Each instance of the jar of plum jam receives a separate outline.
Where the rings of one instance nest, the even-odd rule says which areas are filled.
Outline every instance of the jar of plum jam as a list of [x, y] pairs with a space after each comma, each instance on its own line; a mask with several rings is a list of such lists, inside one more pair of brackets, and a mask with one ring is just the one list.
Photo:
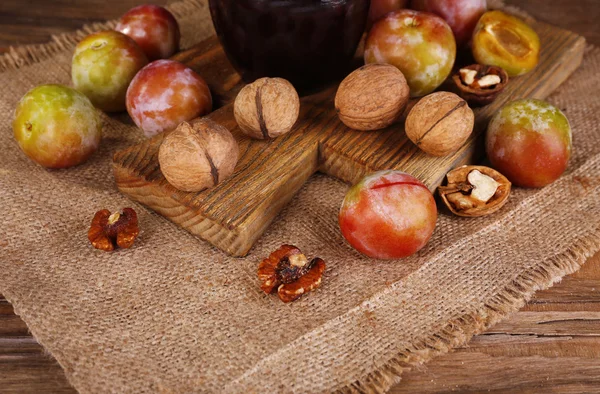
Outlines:
[[370, 0], [210, 0], [210, 9], [214, 25], [220, 40], [230, 61], [246, 82], [251, 82], [260, 77], [281, 77], [287, 79], [301, 92], [311, 91], [342, 77], [349, 72], [352, 60], [365, 28], [369, 8]]

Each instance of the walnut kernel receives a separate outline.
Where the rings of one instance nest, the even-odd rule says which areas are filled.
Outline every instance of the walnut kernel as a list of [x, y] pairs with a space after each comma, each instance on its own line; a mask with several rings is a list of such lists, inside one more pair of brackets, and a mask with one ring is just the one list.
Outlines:
[[284, 302], [290, 302], [318, 287], [321, 283], [321, 278], [325, 268], [325, 262], [319, 258], [314, 258], [309, 261], [306, 257], [297, 247], [290, 245], [283, 245], [271, 254], [259, 264], [258, 271], [258, 276], [261, 283], [261, 289], [268, 294], [277, 291], [279, 298]]
[[450, 171], [447, 175], [447, 185], [438, 187], [438, 191], [444, 203], [450, 211], [459, 216], [472, 217], [476, 217], [488, 215], [500, 209], [507, 201], [510, 194], [511, 184], [508, 179], [498, 172], [488, 167], [482, 166], [463, 166]]
[[460, 69], [452, 78], [456, 90], [459, 95], [471, 105], [479, 106], [488, 104], [495, 100], [498, 95], [503, 91], [508, 82], [509, 77], [505, 70], [499, 67], [475, 64]]
[[138, 221], [136, 212], [131, 208], [125, 208], [120, 212], [116, 212], [112, 214], [106, 209], [101, 210], [96, 213], [92, 221], [88, 234], [88, 238], [92, 245], [97, 249], [108, 251], [114, 250], [117, 246], [121, 248], [128, 248], [132, 246], [139, 233]]

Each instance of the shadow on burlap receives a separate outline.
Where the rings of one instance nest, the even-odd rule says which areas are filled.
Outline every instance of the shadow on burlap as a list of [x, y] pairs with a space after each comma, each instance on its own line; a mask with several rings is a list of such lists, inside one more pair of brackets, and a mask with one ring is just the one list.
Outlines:
[[[112, 177], [111, 156], [117, 150], [140, 140], [142, 134], [127, 122], [104, 116], [104, 136], [100, 151], [86, 164], [69, 170], [46, 171], [24, 157], [11, 135], [12, 112], [19, 98], [34, 85], [51, 82], [69, 84], [71, 49], [81, 36], [103, 26], [94, 26], [76, 34], [57, 37], [52, 45], [17, 49], [0, 59], [2, 94], [0, 101], [0, 202], [4, 208], [0, 238], [0, 290], [10, 301], [36, 337], [61, 364], [70, 382], [81, 392], [243, 392], [323, 392], [336, 390], [383, 391], [398, 381], [403, 368], [421, 362], [462, 343], [522, 305], [535, 290], [546, 287], [575, 270], [600, 247], [600, 150], [598, 125], [600, 121], [600, 49], [588, 48], [582, 67], [549, 100], [567, 114], [574, 131], [574, 154], [567, 172], [559, 181], [541, 190], [516, 189], [507, 206], [496, 214], [475, 221], [440, 215], [433, 239], [418, 255], [398, 262], [372, 261], [356, 253], [344, 241], [337, 227], [337, 212], [348, 186], [324, 175], [314, 175], [245, 258], [233, 259], [118, 193]], [[321, 288], [289, 305], [260, 292], [256, 271], [258, 260], [283, 243], [294, 243], [310, 255], [317, 254], [329, 263]], [[132, 205], [138, 211], [142, 232], [134, 248], [107, 254], [93, 249], [85, 236], [93, 213], [102, 208], [113, 210]], [[185, 47], [213, 32], [205, 2], [184, 1], [171, 6], [182, 27]]]

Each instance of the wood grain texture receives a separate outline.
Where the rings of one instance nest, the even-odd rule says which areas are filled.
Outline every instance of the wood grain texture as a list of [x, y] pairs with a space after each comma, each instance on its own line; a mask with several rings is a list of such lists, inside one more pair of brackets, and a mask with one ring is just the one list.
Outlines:
[[102, 22], [119, 17], [132, 7], [142, 4], [150, 4], [165, 5], [170, 1], [164, 0], [121, 0], [117, 1], [95, 0], [74, 1], [70, 0], [1, 0], [0, 5], [0, 50], [9, 46], [42, 43], [48, 42], [52, 35], [71, 32], [80, 28], [85, 24], [96, 22]]
[[[570, 328], [570, 336], [546, 336], [515, 334], [510, 330], [499, 334], [485, 334], [474, 337], [468, 345], [435, 359], [418, 369], [404, 373], [402, 383], [392, 389], [392, 393], [443, 392], [550, 392], [565, 393], [600, 392], [596, 371], [587, 372], [590, 359], [597, 363], [600, 358], [600, 338], [593, 336], [579, 338], [580, 322], [574, 320]], [[1, 0], [0, 13], [6, 19], [0, 22], [0, 48], [27, 43], [42, 43], [48, 41], [50, 33], [70, 31], [95, 18], [109, 19], [119, 16], [120, 8], [143, 3], [139, 0], [81, 0], [77, 1], [17, 0]], [[15, 315], [10, 304], [0, 296], [0, 393], [76, 393], [68, 384], [61, 368], [54, 359], [47, 355], [27, 330], [25, 323]], [[567, 277], [550, 289], [539, 292], [522, 310], [529, 312], [561, 311], [565, 312], [600, 311], [600, 254], [587, 262], [580, 271]], [[507, 0], [507, 2], [525, 9], [540, 20], [569, 29], [585, 36], [587, 41], [600, 46], [600, 30], [597, 23], [600, 18], [600, 9], [597, 0]], [[25, 345], [28, 351], [20, 351], [18, 357], [14, 357], [15, 349]], [[547, 363], [537, 363], [541, 359], [547, 359], [553, 364], [550, 369]], [[98, 9], [102, 9], [102, 15], [98, 16]], [[517, 364], [525, 368], [514, 368]]]
[[551, 288], [537, 293], [524, 308], [480, 335], [473, 337], [469, 343], [404, 374], [401, 383], [391, 390], [392, 394], [409, 393], [481, 392], [582, 393], [600, 392], [600, 252], [585, 264], [580, 271], [564, 278], [562, 282]]
[[467, 143], [455, 153], [444, 157], [434, 157], [426, 154], [414, 145], [405, 135], [402, 121], [382, 131], [364, 132], [350, 129], [339, 121], [333, 102], [336, 90], [334, 86], [320, 93], [302, 98], [300, 116], [292, 132], [269, 141], [260, 141], [247, 138], [237, 127], [230, 102], [241, 85], [240, 80], [213, 38], [182, 54], [178, 58], [203, 75], [217, 92], [223, 107], [208, 116], [231, 130], [240, 147], [240, 158], [233, 175], [215, 187], [199, 193], [181, 192], [170, 185], [162, 175], [157, 157], [164, 134], [116, 153], [113, 165], [116, 183], [121, 192], [154, 210], [192, 233], [235, 257], [245, 255], [279, 212], [317, 169], [349, 183], [354, 183], [371, 171], [395, 169], [407, 172], [421, 180], [433, 190], [440, 184], [448, 171], [462, 164], [473, 162], [481, 157], [480, 137], [492, 115], [506, 102], [520, 98], [546, 98], [580, 65], [586, 40], [576, 34], [541, 23], [533, 23], [543, 47], [539, 64], [534, 71], [510, 81], [503, 93], [491, 104], [475, 111], [475, 129]]
[[40, 393], [44, 392], [61, 393], [71, 393], [76, 392], [67, 381], [63, 371], [59, 364], [49, 355], [44, 350], [30, 334], [25, 324], [19, 317], [15, 315], [12, 306], [0, 295], [0, 393]]
[[600, 47], [600, 28], [598, 28], [598, 20], [600, 20], [600, 3], [596, 0], [504, 0], [506, 4], [517, 7], [531, 15], [537, 20], [551, 24], [555, 26], [567, 29], [580, 35], [585, 37], [588, 42]]

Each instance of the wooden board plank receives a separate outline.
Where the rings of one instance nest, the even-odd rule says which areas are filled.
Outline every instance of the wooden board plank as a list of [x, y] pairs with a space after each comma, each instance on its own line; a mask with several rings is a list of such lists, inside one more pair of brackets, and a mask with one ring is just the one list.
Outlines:
[[[595, 288], [578, 286], [580, 281], [596, 281], [596, 287], [600, 289], [600, 252], [585, 264], [580, 271], [566, 277], [552, 288], [537, 292], [525, 307], [480, 335], [473, 337], [469, 343], [403, 374], [401, 382], [389, 392], [393, 394], [420, 392], [424, 393], [467, 392], [554, 392], [567, 393], [600, 392], [600, 382], [597, 378], [600, 355], [600, 323], [597, 319], [600, 312], [600, 297]], [[571, 295], [570, 300], [564, 301], [566, 293]]]
[[233, 117], [231, 101], [241, 86], [240, 79], [226, 59], [218, 42], [213, 38], [176, 57], [197, 71], [206, 78], [222, 107], [208, 116], [232, 131], [240, 146], [240, 159], [232, 176], [214, 188], [198, 193], [188, 193], [175, 190], [162, 176], [157, 159], [157, 151], [165, 135], [161, 135], [137, 145], [116, 153], [114, 157], [114, 169], [117, 185], [124, 194], [153, 209], [194, 234], [232, 255], [244, 256], [278, 213], [313, 173], [319, 170], [352, 184], [369, 172], [384, 169], [399, 169], [410, 173], [422, 180], [432, 189], [438, 186], [447, 172], [455, 167], [481, 157], [480, 138], [492, 114], [508, 101], [524, 97], [545, 98], [563, 82], [581, 63], [585, 40], [576, 34], [541, 23], [534, 23], [534, 27], [539, 33], [543, 48], [540, 63], [534, 71], [511, 81], [501, 96], [492, 104], [476, 111], [475, 131], [467, 143], [454, 154], [442, 158], [430, 156], [421, 151], [406, 138], [402, 122], [382, 131], [374, 132], [362, 132], [349, 129], [338, 120], [333, 104], [335, 86], [314, 95], [302, 98], [300, 119], [292, 132], [271, 141], [258, 141], [247, 138], [239, 130]]
[[[390, 392], [394, 394], [407, 393], [486, 392], [513, 393], [550, 393], [554, 392], [569, 393], [595, 392], [600, 385], [600, 364], [597, 359], [580, 357], [544, 357], [540, 356], [522, 357], [492, 356], [484, 353], [456, 351], [438, 359], [433, 370], [429, 373], [428, 365], [421, 370], [410, 371], [403, 374], [403, 381]], [[477, 379], [473, 379], [472, 371], [477, 371]]]
[[72, 393], [76, 392], [67, 381], [64, 372], [56, 360], [46, 353], [42, 346], [32, 337], [26, 325], [19, 317], [15, 315], [12, 306], [0, 294], [0, 393], [30, 393], [37, 392]]

